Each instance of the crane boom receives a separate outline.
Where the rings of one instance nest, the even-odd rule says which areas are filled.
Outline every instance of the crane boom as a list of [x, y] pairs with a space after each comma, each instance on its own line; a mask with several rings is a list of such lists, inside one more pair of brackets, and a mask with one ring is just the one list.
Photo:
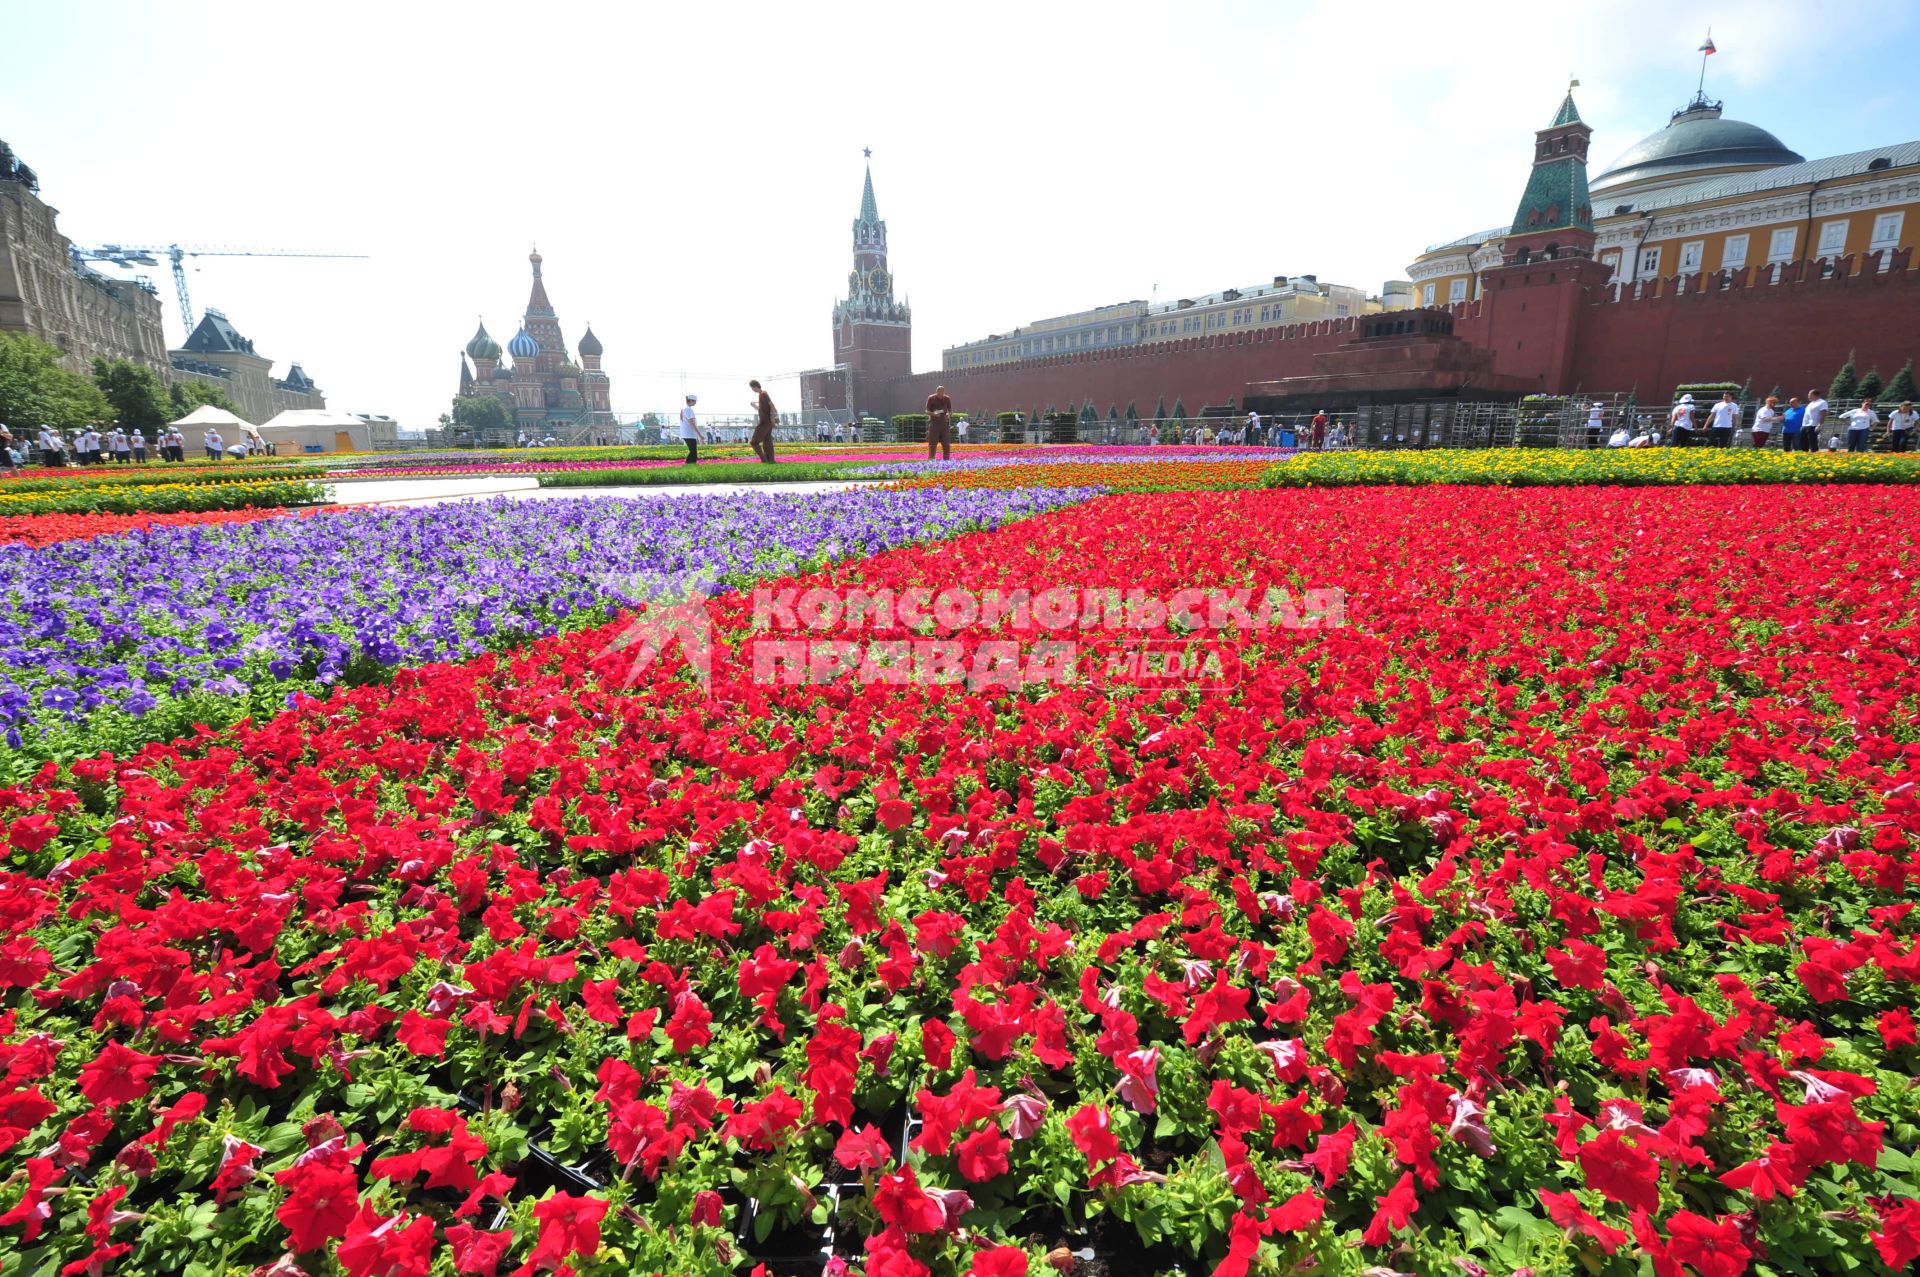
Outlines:
[[184, 258], [191, 256], [334, 258], [341, 259], [364, 259], [366, 255], [232, 247], [171, 245], [163, 246], [147, 246], [108, 244], [93, 248], [72, 247], [71, 252], [75, 262], [95, 261], [126, 266], [135, 265], [158, 266], [160, 257], [165, 257], [171, 266], [184, 330], [190, 335], [194, 326], [194, 317], [184, 270]]

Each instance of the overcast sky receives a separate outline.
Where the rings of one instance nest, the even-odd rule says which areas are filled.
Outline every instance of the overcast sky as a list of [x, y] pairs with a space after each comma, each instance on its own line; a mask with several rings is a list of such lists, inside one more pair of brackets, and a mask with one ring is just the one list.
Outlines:
[[[839, 4], [329, 3], [322, 5], [0, 0], [0, 133], [31, 166], [75, 242], [225, 245], [367, 254], [367, 261], [198, 258], [188, 270], [195, 307], [217, 306], [283, 371], [299, 359], [337, 408], [391, 414], [420, 429], [445, 412], [477, 316], [504, 346], [528, 297], [528, 249], [537, 241], [568, 343], [592, 321], [622, 414], [665, 407], [686, 385], [715, 408], [746, 407], [745, 376], [769, 377], [783, 408], [798, 396], [787, 373], [829, 362], [829, 308], [844, 286], [867, 146], [899, 291], [913, 302], [915, 367], [937, 368], [941, 347], [1066, 311], [1154, 294], [1162, 300], [1304, 272], [1376, 291], [1428, 244], [1507, 221], [1525, 181], [1533, 131], [1549, 122], [1571, 74], [1601, 162], [1660, 126], [1694, 91], [1702, 35], [1714, 28], [1707, 92], [1811, 158], [1920, 137], [1911, 61], [1855, 56], [1861, 49], [1913, 49], [1920, 11], [1910, 0], [1835, 2], [1632, 0], [1607, 4], [1355, 2]], [[161, 270], [170, 345], [181, 339], [170, 278]]]

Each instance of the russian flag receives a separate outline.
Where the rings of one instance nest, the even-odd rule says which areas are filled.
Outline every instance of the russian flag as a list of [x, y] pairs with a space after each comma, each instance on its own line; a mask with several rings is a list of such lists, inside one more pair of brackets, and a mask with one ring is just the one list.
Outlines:
[[1709, 33], [1704, 43], [1696, 50], [1706, 55], [1711, 55], [1718, 51]]

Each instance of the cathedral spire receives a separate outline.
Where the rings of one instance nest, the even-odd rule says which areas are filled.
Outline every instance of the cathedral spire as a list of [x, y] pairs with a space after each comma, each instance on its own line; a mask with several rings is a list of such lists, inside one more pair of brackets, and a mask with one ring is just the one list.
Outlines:
[[542, 275], [542, 256], [535, 247], [528, 258], [531, 264], [533, 281], [526, 313], [529, 317], [534, 316], [553, 316], [554, 310], [545, 290]]

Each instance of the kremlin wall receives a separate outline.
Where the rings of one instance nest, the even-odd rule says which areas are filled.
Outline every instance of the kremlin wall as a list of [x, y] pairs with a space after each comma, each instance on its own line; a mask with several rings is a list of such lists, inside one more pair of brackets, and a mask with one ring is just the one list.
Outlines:
[[1920, 214], [1920, 141], [1807, 162], [1759, 127], [1723, 118], [1720, 105], [1699, 96], [1587, 184], [1588, 128], [1568, 93], [1551, 123], [1537, 133], [1532, 167], [1515, 176], [1523, 196], [1509, 225], [1439, 244], [1412, 263], [1409, 308], [918, 373], [910, 372], [910, 315], [896, 305], [869, 173], [855, 232], [856, 269], [834, 315], [836, 365], [802, 375], [802, 410], [883, 415], [919, 411], [937, 383], [975, 417], [1013, 409], [1033, 416], [1052, 409], [1150, 417], [1159, 405], [1289, 411], [1451, 399], [1510, 400], [1528, 394], [1628, 394], [1656, 403], [1681, 383], [1728, 381], [1795, 394], [1827, 383], [1848, 358], [1889, 378], [1920, 350], [1920, 271], [1913, 259]]

